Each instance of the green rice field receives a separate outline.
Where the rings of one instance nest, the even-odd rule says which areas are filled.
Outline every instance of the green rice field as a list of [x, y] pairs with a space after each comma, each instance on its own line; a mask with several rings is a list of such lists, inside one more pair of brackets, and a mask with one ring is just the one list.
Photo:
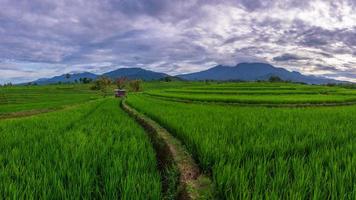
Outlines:
[[141, 127], [119, 109], [119, 101], [112, 99], [96, 101], [60, 111], [30, 117], [4, 120], [0, 121], [0, 198], [5, 199], [132, 199], [159, 199], [161, 194], [160, 176], [156, 167], [155, 154], [146, 135]]
[[356, 102], [356, 91], [342, 88], [321, 86], [314, 86], [286, 83], [283, 84], [279, 83], [237, 83], [233, 84], [216, 84], [204, 86], [194, 86], [175, 89], [168, 89], [152, 90], [145, 92], [147, 95], [175, 100], [210, 102], [212, 102], [246, 104], [272, 104], [276, 105], [281, 104], [344, 104]]
[[212, 175], [216, 190], [218, 199], [273, 199], [277, 198], [286, 199], [354, 199], [356, 194], [356, 129], [355, 125], [356, 107], [300, 108], [270, 108], [191, 104], [167, 101], [141, 95], [137, 95], [128, 97], [128, 104], [157, 121], [172, 132], [175, 136], [185, 143], [188, 149], [199, 162], [200, 166]]
[[[155, 121], [183, 144], [187, 152], [192, 155], [198, 166], [213, 182], [213, 199], [341, 199], [356, 200], [356, 90], [335, 86], [322, 86], [287, 83], [268, 83], [169, 82], [143, 82], [143, 90], [136, 93], [129, 93], [124, 102], [134, 109]], [[90, 90], [88, 85], [67, 85], [35, 86], [14, 86], [0, 89], [0, 199], [177, 199], [177, 196], [166, 197], [164, 190], [165, 186], [158, 164], [157, 155], [163, 153], [154, 148], [146, 130], [120, 108], [120, 100], [109, 97], [103, 98], [98, 92]], [[23, 117], [10, 114], [46, 110], [51, 112], [33, 114]], [[180, 188], [168, 188], [176, 191]]]
[[52, 110], [62, 108], [67, 105], [70, 105], [85, 102], [89, 100], [94, 100], [100, 97], [98, 92], [90, 90], [88, 85], [52, 85], [48, 86], [27, 86], [5, 87], [0, 87], [0, 117], [8, 113], [15, 112], [23, 112], [35, 110]]

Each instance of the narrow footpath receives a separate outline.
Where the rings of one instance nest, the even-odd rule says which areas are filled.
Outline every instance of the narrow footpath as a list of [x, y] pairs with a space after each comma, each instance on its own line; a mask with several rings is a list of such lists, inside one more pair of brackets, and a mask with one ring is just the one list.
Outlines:
[[177, 178], [179, 179], [175, 187], [176, 193], [175, 198], [181, 200], [209, 199], [213, 199], [213, 194], [212, 183], [209, 177], [203, 174], [196, 163], [179, 140], [174, 137], [165, 129], [159, 125], [159, 124], [148, 117], [140, 113], [136, 110], [125, 103], [125, 100], [121, 100], [121, 108], [131, 116], [148, 132], [156, 152], [159, 169], [163, 175], [168, 177], [162, 177], [162, 181], [164, 193], [173, 189], [169, 189], [174, 181], [166, 179], [172, 179], [171, 173], [163, 173], [173, 169], [171, 163], [174, 169], [177, 169], [178, 173]]

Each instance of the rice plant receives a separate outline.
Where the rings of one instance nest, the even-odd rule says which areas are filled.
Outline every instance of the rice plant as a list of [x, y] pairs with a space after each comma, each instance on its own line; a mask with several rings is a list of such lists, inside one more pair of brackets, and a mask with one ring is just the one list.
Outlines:
[[156, 167], [156, 161], [155, 154], [147, 137], [142, 128], [138, 125], [125, 113], [119, 109], [119, 101], [110, 99], [96, 101], [60, 111], [25, 118], [0, 120], [0, 199], [161, 199], [161, 188], [160, 177]]
[[25, 111], [34, 110], [55, 109], [62, 108], [67, 105], [71, 105], [86, 102], [90, 100], [94, 100], [100, 97], [98, 93], [94, 91], [90, 90], [88, 85], [81, 85], [60, 85], [38, 86], [20, 86], [4, 87], [0, 87], [0, 116], [8, 113], [15, 112], [21, 112]]
[[287, 108], [247, 107], [206, 104], [190, 104], [167, 101], [143, 95], [131, 95], [127, 102], [136, 109], [152, 118], [168, 129], [185, 144], [203, 169], [211, 174], [217, 193], [217, 199], [356, 199], [356, 125], [355, 121], [356, 111], [356, 106], [329, 107]]
[[285, 85], [270, 83], [261, 83], [259, 86], [258, 83], [234, 83], [236, 84], [227, 83], [225, 84], [219, 84], [204, 86], [197, 86], [174, 89], [163, 89], [146, 91], [146, 94], [151, 96], [190, 101], [216, 102], [229, 103], [254, 104], [327, 104], [350, 103], [356, 102], [356, 92], [355, 90], [336, 87], [318, 86], [312, 86], [296, 84], [285, 84]]

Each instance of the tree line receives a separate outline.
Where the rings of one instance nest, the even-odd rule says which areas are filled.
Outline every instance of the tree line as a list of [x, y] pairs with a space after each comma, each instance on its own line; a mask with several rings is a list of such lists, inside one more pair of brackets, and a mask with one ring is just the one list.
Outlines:
[[102, 96], [107, 96], [107, 94], [111, 94], [110, 88], [111, 89], [113, 88], [111, 87], [114, 83], [116, 85], [117, 89], [127, 89], [130, 91], [134, 92], [138, 92], [142, 90], [142, 81], [140, 80], [130, 80], [125, 77], [123, 77], [119, 78], [114, 81], [108, 77], [102, 76], [95, 80], [93, 86], [90, 88], [93, 90], [99, 90], [104, 95]]

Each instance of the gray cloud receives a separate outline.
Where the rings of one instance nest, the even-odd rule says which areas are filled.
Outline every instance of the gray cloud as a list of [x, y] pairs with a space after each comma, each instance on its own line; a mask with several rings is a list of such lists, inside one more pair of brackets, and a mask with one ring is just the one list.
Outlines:
[[289, 61], [293, 60], [294, 61], [303, 60], [307, 60], [310, 58], [302, 57], [301, 57], [297, 55], [286, 53], [284, 54], [283, 54], [279, 56], [273, 58], [274, 61]]
[[327, 66], [320, 64], [318, 64], [316, 65], [318, 70], [327, 71], [336, 72], [341, 71], [335, 67], [331, 66]]
[[99, 73], [119, 67], [140, 67], [173, 74], [202, 70], [217, 64], [234, 64], [238, 62], [255, 61], [267, 62], [305, 73], [320, 75], [317, 71], [323, 71], [331, 74], [340, 72], [339, 77], [356, 79], [352, 72], [355, 67], [356, 39], [356, 15], [353, 11], [356, 7], [355, 0], [326, 1], [318, 0], [311, 1], [307, 0], [181, 0], [177, 1], [161, 0], [93, 0], [89, 1], [75, 0], [31, 0], [0, 0], [0, 83], [6, 81], [22, 81], [74, 71], [89, 71]]

